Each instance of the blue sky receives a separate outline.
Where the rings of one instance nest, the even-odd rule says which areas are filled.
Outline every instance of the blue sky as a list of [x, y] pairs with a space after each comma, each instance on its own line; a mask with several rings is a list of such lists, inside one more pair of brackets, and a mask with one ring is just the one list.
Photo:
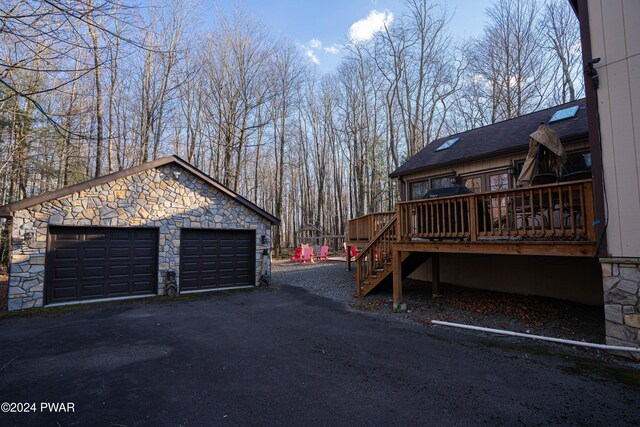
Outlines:
[[[218, 1], [223, 8], [230, 8], [236, 4], [246, 11], [260, 20], [275, 36], [285, 36], [300, 44], [302, 48], [318, 66], [319, 70], [324, 73], [333, 71], [340, 60], [340, 53], [335, 48], [350, 37], [350, 29], [356, 21], [365, 20], [358, 28], [366, 32], [369, 27], [390, 18], [390, 13], [398, 18], [404, 9], [402, 1], [396, 0], [322, 0], [318, 1], [290, 0], [239, 0], [235, 1]], [[452, 34], [463, 39], [481, 34], [486, 19], [484, 12], [491, 0], [442, 0], [440, 4], [446, 4], [449, 14], [453, 15], [450, 27]], [[212, 17], [205, 13], [202, 24], [205, 28], [211, 25]], [[214, 10], [213, 0], [205, 0], [203, 5], [205, 9]]]

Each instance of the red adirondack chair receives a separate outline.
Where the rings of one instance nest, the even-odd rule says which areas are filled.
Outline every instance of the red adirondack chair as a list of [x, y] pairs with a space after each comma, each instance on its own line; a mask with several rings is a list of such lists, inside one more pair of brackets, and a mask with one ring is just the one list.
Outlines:
[[315, 263], [313, 259], [313, 248], [311, 247], [307, 247], [303, 249], [302, 258], [301, 256], [300, 262], [305, 263], [308, 261], [312, 264]]
[[358, 249], [354, 246], [351, 246], [351, 257], [353, 258], [357, 257], [357, 256], [359, 253]]
[[[359, 253], [356, 247], [354, 246], [350, 246], [350, 256], [351, 258], [355, 258], [358, 254]], [[345, 253], [342, 258], [346, 258], [347, 256], [346, 250], [347, 246], [346, 242], [344, 243], [343, 244], [345, 249]]]
[[328, 253], [329, 247], [327, 246], [321, 246], [320, 251], [316, 258], [319, 260], [324, 259], [324, 260], [328, 260]]
[[294, 262], [299, 261], [300, 261], [303, 253], [303, 251], [302, 247], [297, 247], [294, 253], [290, 255], [290, 261]]

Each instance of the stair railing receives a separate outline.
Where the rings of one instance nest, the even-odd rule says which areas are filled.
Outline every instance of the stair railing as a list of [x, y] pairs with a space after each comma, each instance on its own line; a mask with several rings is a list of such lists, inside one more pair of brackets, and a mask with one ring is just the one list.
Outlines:
[[363, 282], [375, 274], [376, 270], [384, 269], [386, 263], [391, 261], [392, 253], [391, 243], [396, 240], [396, 234], [397, 214], [393, 214], [385, 226], [381, 228], [365, 248], [359, 253], [355, 259], [356, 267], [356, 295], [360, 297]]

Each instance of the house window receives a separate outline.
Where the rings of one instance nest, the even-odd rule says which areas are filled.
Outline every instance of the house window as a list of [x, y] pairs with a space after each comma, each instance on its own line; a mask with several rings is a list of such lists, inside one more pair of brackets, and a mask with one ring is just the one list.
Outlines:
[[490, 191], [497, 191], [507, 189], [509, 188], [509, 181], [507, 173], [501, 173], [489, 175], [489, 179]]
[[[566, 175], [570, 173], [580, 172], [591, 171], [592, 160], [591, 159], [591, 153], [588, 151], [580, 151], [580, 152], [567, 153], [567, 162], [563, 166], [563, 175]], [[520, 176], [524, 163], [524, 159], [515, 163], [516, 169], [516, 177]]]
[[580, 152], [576, 153], [572, 153], [567, 155], [567, 161], [564, 166], [564, 174], [589, 171], [591, 170], [591, 156], [590, 152]]
[[414, 200], [423, 199], [427, 191], [430, 189], [429, 184], [428, 178], [427, 180], [412, 182], [410, 184], [410, 200]]
[[[490, 188], [490, 191], [496, 191], [505, 190], [509, 188], [509, 182], [508, 173], [504, 173], [492, 174], [488, 176]], [[502, 217], [506, 214], [507, 204], [507, 197], [501, 197], [499, 198], [491, 198], [491, 206], [493, 218], [498, 218]]]
[[504, 190], [509, 188], [510, 184], [509, 176], [506, 171], [499, 171], [501, 172], [487, 173], [466, 177], [464, 180], [464, 185], [475, 193], [484, 192]]
[[410, 194], [410, 200], [416, 200], [425, 198], [425, 194], [431, 189], [437, 189], [450, 187], [453, 185], [451, 176], [442, 177], [430, 178], [418, 181], [410, 182], [409, 184]]
[[441, 177], [439, 178], [432, 178], [431, 181], [431, 189], [437, 189], [451, 187], [452, 185], [452, 178], [450, 177]]
[[572, 107], [571, 107], [556, 111], [553, 115], [549, 121], [549, 123], [553, 123], [555, 122], [564, 120], [575, 117], [576, 114], [579, 108], [579, 106], [574, 106]]
[[446, 141], [439, 147], [434, 151], [440, 151], [445, 150], [450, 148], [457, 143], [460, 139], [458, 136], [457, 138], [453, 138]]
[[477, 177], [472, 177], [465, 179], [465, 186], [469, 189], [475, 193], [479, 193], [482, 192], [482, 177], [480, 176], [475, 176]]

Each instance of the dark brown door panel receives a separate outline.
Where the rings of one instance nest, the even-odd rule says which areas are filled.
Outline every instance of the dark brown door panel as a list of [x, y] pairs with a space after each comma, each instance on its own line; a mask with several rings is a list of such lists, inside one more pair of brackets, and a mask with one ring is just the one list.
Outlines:
[[217, 230], [181, 229], [181, 238], [180, 290], [184, 291], [242, 286], [253, 286], [255, 282], [255, 232], [251, 230]]
[[47, 303], [63, 302], [87, 299], [96, 299], [157, 293], [157, 273], [158, 233], [157, 229], [120, 228], [64, 227], [51, 227], [46, 262], [46, 289]]

